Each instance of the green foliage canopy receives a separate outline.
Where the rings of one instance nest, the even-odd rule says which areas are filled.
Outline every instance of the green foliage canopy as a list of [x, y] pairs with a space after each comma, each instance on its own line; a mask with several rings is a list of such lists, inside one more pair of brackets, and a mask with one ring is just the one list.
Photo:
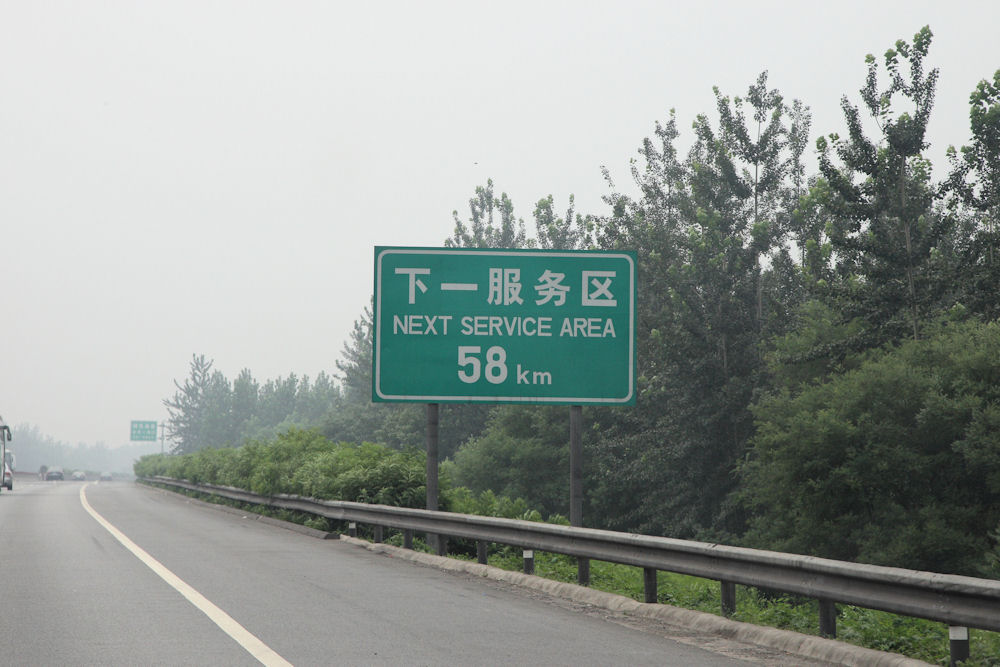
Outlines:
[[754, 409], [758, 427], [750, 457], [741, 467], [742, 496], [753, 510], [746, 543], [785, 551], [941, 572], [978, 574], [990, 545], [988, 535], [1000, 522], [1000, 324], [969, 321], [943, 324], [935, 335], [890, 349], [870, 351], [858, 368], [806, 387], [796, 395], [785, 389], [760, 401]]

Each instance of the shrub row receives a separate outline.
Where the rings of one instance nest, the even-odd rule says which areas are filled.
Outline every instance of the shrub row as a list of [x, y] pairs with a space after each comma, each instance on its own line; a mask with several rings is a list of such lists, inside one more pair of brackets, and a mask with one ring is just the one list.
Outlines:
[[[426, 506], [426, 454], [416, 449], [399, 451], [373, 443], [335, 443], [316, 431], [292, 428], [269, 441], [253, 440], [238, 448], [207, 448], [191, 454], [143, 456], [133, 467], [138, 477], [164, 476], [201, 483], [235, 487], [263, 495], [290, 494], [319, 499], [383, 504], [402, 507], [421, 508]], [[524, 500], [498, 496], [490, 490], [477, 494], [464, 487], [452, 487], [446, 465], [439, 481], [439, 509], [469, 514], [540, 521], [544, 518]], [[553, 523], [568, 523], [564, 517], [555, 515], [548, 518]]]

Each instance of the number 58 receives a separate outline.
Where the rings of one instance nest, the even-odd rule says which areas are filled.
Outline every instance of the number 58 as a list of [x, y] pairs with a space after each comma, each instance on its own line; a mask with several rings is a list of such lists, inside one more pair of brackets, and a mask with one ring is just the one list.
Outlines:
[[[458, 376], [461, 381], [471, 384], [477, 382], [481, 376], [481, 362], [478, 356], [481, 352], [481, 346], [458, 346]], [[491, 346], [486, 352], [485, 379], [492, 384], [500, 384], [506, 380], [508, 373], [506, 363], [506, 352], [501, 346]]]

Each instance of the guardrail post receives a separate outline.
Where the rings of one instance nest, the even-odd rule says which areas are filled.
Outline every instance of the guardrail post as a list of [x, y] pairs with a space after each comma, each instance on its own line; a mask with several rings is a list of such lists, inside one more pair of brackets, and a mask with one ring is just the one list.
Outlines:
[[726, 617], [732, 616], [736, 610], [736, 586], [734, 582], [724, 581], [720, 581], [721, 591], [721, 602], [722, 614]]
[[533, 575], [535, 570], [534, 557], [533, 550], [523, 550], [523, 569], [525, 574]]
[[405, 529], [403, 532], [403, 548], [413, 550], [413, 529]]
[[831, 600], [819, 599], [819, 626], [820, 635], [831, 638], [836, 638], [836, 606], [834, 601]]
[[654, 568], [643, 568], [644, 597], [644, 602], [649, 603], [656, 603], [658, 599], [657, 570]]
[[590, 559], [580, 557], [582, 558], [578, 558], [578, 584], [582, 586], [589, 586], [590, 582]]
[[436, 540], [436, 554], [439, 556], [447, 556], [447, 548], [448, 540], [447, 536], [439, 534], [435, 536]]
[[375, 525], [373, 531], [373, 541], [376, 543], [382, 543], [384, 538], [383, 533], [383, 527], [380, 525]]
[[348, 527], [348, 535], [353, 538], [357, 538], [357, 526], [356, 522], [349, 522]]
[[959, 626], [949, 626], [950, 653], [950, 666], [954, 667], [970, 657], [969, 633], [967, 627]]
[[488, 563], [488, 543], [483, 540], [478, 540], [476, 544], [477, 544], [477, 560], [479, 564], [484, 564], [484, 565]]

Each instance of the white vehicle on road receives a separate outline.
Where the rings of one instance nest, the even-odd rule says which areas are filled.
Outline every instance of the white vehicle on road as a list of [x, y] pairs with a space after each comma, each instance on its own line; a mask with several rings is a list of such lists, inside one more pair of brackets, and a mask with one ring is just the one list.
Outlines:
[[11, 440], [11, 434], [9, 426], [3, 420], [0, 416], [0, 458], [3, 462], [3, 476], [2, 483], [8, 490], [12, 490], [13, 474], [13, 453], [7, 449], [7, 442]]

